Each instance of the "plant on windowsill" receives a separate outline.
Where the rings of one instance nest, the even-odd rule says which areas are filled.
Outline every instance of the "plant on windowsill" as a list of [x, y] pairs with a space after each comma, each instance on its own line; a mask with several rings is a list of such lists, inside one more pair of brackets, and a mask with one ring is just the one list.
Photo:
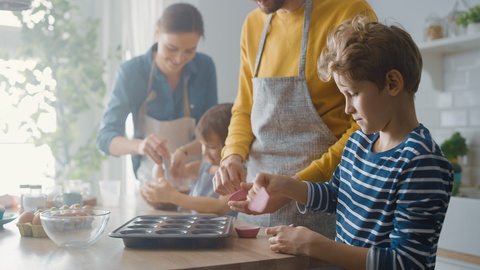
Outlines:
[[480, 5], [478, 5], [471, 8], [465, 13], [460, 16], [457, 20], [457, 24], [466, 28], [467, 28], [467, 34], [480, 33]]
[[452, 196], [457, 196], [461, 183], [461, 178], [462, 168], [459, 163], [459, 158], [466, 155], [468, 152], [468, 148], [466, 143], [466, 139], [458, 132], [455, 132], [449, 139], [444, 142], [440, 146], [442, 151], [446, 157], [451, 163], [453, 167], [454, 171], [454, 182], [452, 192]]
[[[6, 86], [7, 94], [17, 97], [17, 107], [35, 100], [36, 103], [20, 127], [29, 134], [29, 141], [34, 143], [37, 147], [48, 145], [55, 160], [55, 174], [46, 176], [59, 184], [68, 179], [80, 179], [91, 182], [93, 173], [98, 172], [104, 158], [96, 148], [95, 140], [98, 124], [92, 121], [92, 113], [101, 109], [106, 86], [103, 80], [104, 68], [104, 61], [98, 52], [98, 31], [100, 20], [91, 18], [81, 19], [80, 8], [71, 1], [65, 0], [37, 0], [32, 3], [32, 8], [26, 11], [13, 13], [21, 23], [21, 45], [15, 55], [9, 55], [7, 59], [34, 60], [32, 65], [19, 73], [25, 78]], [[41, 124], [44, 120], [46, 114], [55, 114], [55, 127], [47, 131]]]

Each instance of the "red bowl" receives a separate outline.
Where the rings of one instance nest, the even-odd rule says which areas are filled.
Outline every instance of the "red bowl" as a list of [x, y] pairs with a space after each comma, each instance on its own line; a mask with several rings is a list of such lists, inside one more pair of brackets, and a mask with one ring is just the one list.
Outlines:
[[260, 227], [258, 226], [236, 226], [235, 229], [237, 233], [240, 238], [255, 238], [257, 235], [260, 229]]

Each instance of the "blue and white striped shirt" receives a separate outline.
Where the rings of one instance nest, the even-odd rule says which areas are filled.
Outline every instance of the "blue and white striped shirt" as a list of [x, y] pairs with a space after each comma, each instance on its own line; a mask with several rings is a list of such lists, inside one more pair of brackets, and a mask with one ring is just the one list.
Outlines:
[[379, 133], [368, 135], [359, 130], [351, 136], [345, 147], [341, 161], [329, 183], [306, 182], [309, 189], [308, 200], [303, 211], [309, 210], [336, 213], [336, 241], [355, 246], [370, 248], [367, 263], [367, 269], [434, 269], [437, 246], [453, 185], [453, 171], [451, 165], [432, 138], [427, 128], [420, 124], [398, 147], [381, 153], [375, 153], [370, 151]]

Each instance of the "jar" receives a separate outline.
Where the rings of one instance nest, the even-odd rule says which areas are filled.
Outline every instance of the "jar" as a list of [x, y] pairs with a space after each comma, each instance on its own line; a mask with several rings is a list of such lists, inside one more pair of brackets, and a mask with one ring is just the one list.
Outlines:
[[24, 210], [23, 204], [23, 200], [25, 195], [30, 193], [30, 185], [26, 184], [21, 184], [20, 186], [19, 184], [20, 192], [20, 211], [23, 212]]
[[40, 185], [30, 185], [30, 192], [24, 195], [22, 204], [23, 202], [24, 211], [30, 211], [34, 212], [41, 209], [45, 209], [46, 207], [46, 201], [47, 197], [46, 195], [42, 193], [42, 186]]
[[424, 41], [430, 41], [442, 38], [444, 37], [444, 20], [436, 15], [435, 14], [431, 14], [426, 20], [425, 24], [424, 33]]

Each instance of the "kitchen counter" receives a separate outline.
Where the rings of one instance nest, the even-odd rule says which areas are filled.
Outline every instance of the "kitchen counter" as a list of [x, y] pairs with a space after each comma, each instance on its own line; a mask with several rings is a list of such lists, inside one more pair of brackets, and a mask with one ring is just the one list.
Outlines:
[[[157, 211], [145, 204], [142, 199], [132, 198], [126, 198], [119, 207], [111, 208], [104, 208], [98, 205], [98, 209], [107, 209], [111, 211], [111, 216], [107, 227], [100, 239], [90, 247], [70, 250], [62, 248], [47, 238], [21, 237], [16, 225], [17, 219], [5, 225], [3, 229], [0, 228], [0, 248], [1, 254], [0, 264], [2, 269], [30, 270], [51, 269], [187, 269], [193, 268], [198, 269], [301, 269], [314, 268], [336, 269], [327, 263], [308, 257], [288, 255], [270, 251], [267, 237], [262, 227], [257, 238], [239, 238], [235, 231], [218, 247], [210, 249], [134, 249], [125, 247], [122, 239], [108, 237], [108, 234], [136, 216], [143, 215], [160, 215], [165, 214], [176, 215], [180, 212]], [[235, 221], [235, 225], [242, 225], [240, 221]]]

